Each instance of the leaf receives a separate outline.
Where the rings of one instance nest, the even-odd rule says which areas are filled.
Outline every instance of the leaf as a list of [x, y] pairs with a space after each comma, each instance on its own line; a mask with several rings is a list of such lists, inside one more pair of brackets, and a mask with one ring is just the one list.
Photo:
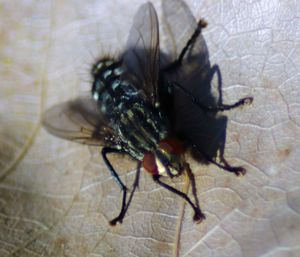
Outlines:
[[[300, 134], [299, 83], [300, 51], [296, 2], [241, 1], [237, 2], [202, 1], [187, 2], [197, 18], [204, 17], [209, 23], [204, 36], [210, 55], [210, 62], [218, 64], [221, 70], [224, 102], [232, 102], [246, 95], [254, 95], [253, 105], [227, 113], [228, 120], [225, 156], [232, 164], [244, 166], [248, 171], [245, 177], [238, 178], [213, 166], [200, 164], [189, 158], [196, 180], [200, 204], [207, 217], [203, 224], [192, 223], [192, 210], [174, 195], [154, 184], [148, 174], [142, 173], [140, 184], [123, 224], [111, 228], [107, 222], [119, 212], [121, 194], [99, 156], [99, 148], [92, 149], [53, 137], [40, 126], [41, 114], [45, 108], [73, 97], [89, 89], [88, 72], [92, 63], [102, 52], [113, 55], [122, 49], [135, 12], [141, 3], [137, 1], [69, 1], [36, 2], [33, 6], [19, 0], [17, 9], [13, 1], [2, 2], [0, 10], [2, 25], [0, 45], [1, 62], [0, 113], [0, 223], [0, 256], [266, 256], [300, 256], [300, 201], [299, 142]], [[135, 165], [130, 159], [111, 156], [112, 161], [126, 183], [130, 185], [135, 175]], [[184, 188], [187, 182], [183, 176], [173, 182], [178, 189]], [[159, 1], [154, 5], [159, 9]]]

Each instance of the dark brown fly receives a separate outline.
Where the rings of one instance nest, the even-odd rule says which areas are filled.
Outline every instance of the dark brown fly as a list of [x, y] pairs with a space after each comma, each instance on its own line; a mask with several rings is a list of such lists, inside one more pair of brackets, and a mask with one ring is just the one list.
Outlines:
[[[213, 113], [220, 111], [228, 110], [252, 101], [252, 98], [245, 98], [232, 105], [224, 105], [219, 103], [213, 107], [204, 105], [194, 93], [196, 81], [192, 80], [193, 72], [201, 72], [201, 64], [199, 67], [200, 42], [202, 40], [201, 29], [207, 25], [203, 20], [197, 23], [186, 5], [181, 0], [171, 1], [165, 0], [162, 4], [171, 41], [178, 49], [165, 55], [161, 54], [159, 46], [159, 26], [156, 12], [152, 4], [148, 2], [140, 7], [135, 16], [128, 40], [125, 52], [117, 59], [104, 58], [96, 62], [92, 68], [91, 74], [93, 78], [91, 97], [81, 97], [55, 106], [46, 111], [43, 122], [46, 129], [51, 133], [59, 137], [85, 144], [103, 146], [102, 151], [103, 159], [112, 175], [123, 192], [122, 205], [119, 215], [110, 222], [111, 226], [122, 222], [138, 183], [141, 166], [152, 175], [155, 182], [186, 200], [194, 210], [194, 221], [201, 222], [205, 217], [200, 208], [197, 200], [194, 204], [186, 194], [172, 187], [161, 180], [162, 175], [172, 177], [181, 175], [185, 171], [191, 174], [189, 166], [184, 157], [187, 147], [191, 147], [201, 153], [206, 160], [226, 170], [237, 174], [244, 173], [244, 169], [240, 167], [233, 167], [223, 160], [223, 164], [219, 163], [203, 151], [194, 129], [182, 125], [183, 118], [190, 116], [190, 112], [181, 106], [187, 101], [199, 110]], [[117, 153], [128, 154], [138, 162], [138, 168], [134, 185], [128, 201], [126, 187], [121, 180], [107, 157], [108, 153]], [[178, 40], [180, 27], [174, 27], [176, 19], [183, 22], [182, 26], [186, 28], [183, 40]]]

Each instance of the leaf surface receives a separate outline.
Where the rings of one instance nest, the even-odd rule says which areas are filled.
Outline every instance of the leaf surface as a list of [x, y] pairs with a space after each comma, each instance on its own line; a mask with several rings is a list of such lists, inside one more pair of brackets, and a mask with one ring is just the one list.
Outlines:
[[[119, 213], [121, 194], [100, 157], [98, 148], [91, 148], [56, 138], [48, 134], [40, 125], [42, 111], [54, 104], [88, 92], [90, 86], [88, 73], [92, 63], [103, 54], [116, 55], [122, 50], [135, 12], [141, 1], [42, 1], [32, 4], [22, 1], [9, 1], [1, 3], [0, 14], [2, 26], [0, 45], [0, 74], [1, 78], [0, 97], [0, 256], [231, 256], [263, 256], [267, 257], [300, 256], [300, 128], [300, 80], [299, 8], [295, 1], [187, 1], [195, 16], [205, 18], [209, 23], [203, 34], [211, 57], [209, 62], [218, 64], [222, 74], [223, 100], [228, 103], [250, 94], [255, 98], [252, 105], [226, 113], [228, 118], [225, 156], [233, 165], [243, 165], [248, 171], [245, 177], [238, 178], [213, 166], [200, 164], [189, 158], [196, 180], [200, 204], [207, 217], [203, 224], [192, 223], [192, 210], [174, 195], [154, 184], [148, 174], [142, 173], [140, 184], [128, 213], [122, 225], [110, 227], [107, 222]], [[130, 159], [114, 156], [110, 158], [128, 186], [134, 180], [135, 164]], [[186, 188], [186, 180], [183, 176], [173, 181], [173, 185], [180, 189]], [[159, 1], [154, 3], [160, 17]]]

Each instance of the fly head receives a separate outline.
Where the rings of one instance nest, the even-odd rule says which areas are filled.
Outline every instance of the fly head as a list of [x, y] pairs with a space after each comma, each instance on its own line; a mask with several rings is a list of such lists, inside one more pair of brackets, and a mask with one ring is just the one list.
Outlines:
[[147, 152], [144, 156], [143, 161], [143, 165], [144, 169], [153, 175], [159, 175], [172, 177], [181, 175], [185, 167], [185, 163], [183, 153], [184, 155], [185, 149], [183, 143], [179, 140], [175, 138], [168, 137], [160, 141], [156, 150], [152, 152]]

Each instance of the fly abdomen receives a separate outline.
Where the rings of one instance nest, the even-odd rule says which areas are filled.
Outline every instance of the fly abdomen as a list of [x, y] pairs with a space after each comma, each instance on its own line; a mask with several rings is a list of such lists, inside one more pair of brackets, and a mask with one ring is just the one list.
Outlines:
[[98, 62], [93, 66], [92, 70], [92, 74], [94, 78], [94, 81], [92, 89], [92, 97], [97, 101], [102, 112], [106, 114], [109, 119], [114, 119], [115, 114], [122, 112], [122, 106], [124, 102], [128, 99], [132, 99], [136, 97], [138, 93], [136, 89], [128, 83], [120, 78], [123, 73], [124, 73], [124, 69], [119, 62], [111, 60], [103, 60]]
[[158, 111], [147, 103], [143, 101], [139, 101], [129, 105], [130, 107], [125, 105], [122, 113], [118, 122], [118, 132], [121, 138], [125, 145], [126, 150], [130, 152], [131, 155], [137, 159], [142, 159], [145, 152], [154, 151], [157, 147], [158, 142], [163, 138], [165, 138], [167, 135], [166, 121], [160, 116]]
[[98, 62], [93, 66], [92, 73], [94, 77], [94, 81], [92, 89], [92, 96], [97, 102], [99, 107], [108, 119], [112, 127], [114, 127], [118, 134], [123, 144], [122, 147], [134, 157], [138, 159], [142, 159], [145, 152], [151, 151], [155, 150], [159, 141], [167, 135], [166, 123], [158, 109], [145, 101], [143, 96], [139, 92], [132, 84], [122, 78], [122, 75], [125, 71], [120, 62], [116, 62], [111, 60], [104, 60]]

